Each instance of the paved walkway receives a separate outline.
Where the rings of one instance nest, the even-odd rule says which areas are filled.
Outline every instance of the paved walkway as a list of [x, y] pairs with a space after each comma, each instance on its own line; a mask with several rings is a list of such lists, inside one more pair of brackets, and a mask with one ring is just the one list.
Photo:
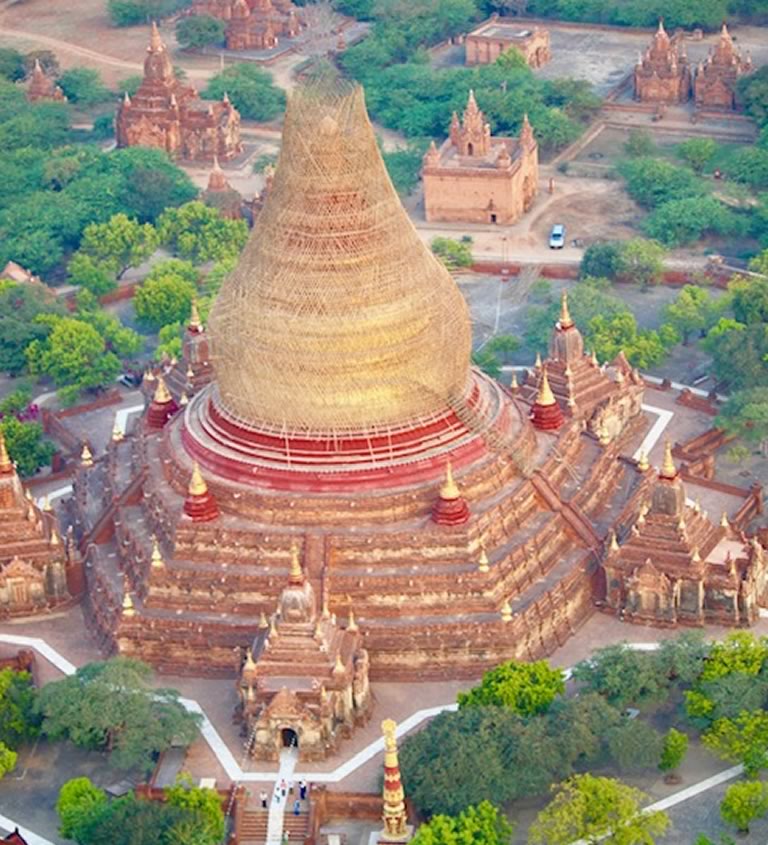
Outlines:
[[288, 788], [295, 780], [294, 774], [298, 758], [298, 748], [287, 748], [281, 750], [280, 759], [280, 764], [270, 805], [266, 843], [270, 845], [279, 845], [282, 839], [285, 809], [287, 803], [291, 798]]

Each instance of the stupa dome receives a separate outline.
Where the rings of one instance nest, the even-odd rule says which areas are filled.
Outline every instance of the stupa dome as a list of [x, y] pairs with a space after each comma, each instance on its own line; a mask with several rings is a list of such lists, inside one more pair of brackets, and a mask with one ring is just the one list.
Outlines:
[[236, 269], [226, 279], [208, 320], [212, 355], [218, 389], [217, 404], [231, 417], [250, 428], [318, 436], [369, 431], [431, 419], [464, 400], [471, 388], [470, 365], [471, 332], [467, 305], [449, 273], [422, 243], [398, 198], [385, 169], [365, 107], [362, 89], [353, 86], [339, 92], [338, 83], [332, 93], [327, 85], [312, 84], [291, 94], [285, 119], [282, 147], [273, 185]]

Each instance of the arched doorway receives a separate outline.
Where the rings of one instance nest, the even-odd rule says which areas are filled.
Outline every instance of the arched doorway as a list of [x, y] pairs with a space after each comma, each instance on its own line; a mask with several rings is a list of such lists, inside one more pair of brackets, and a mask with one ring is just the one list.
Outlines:
[[472, 143], [468, 143], [467, 148], [467, 155], [471, 157], [473, 156], [474, 148]]
[[295, 730], [288, 728], [283, 728], [281, 731], [281, 746], [284, 748], [289, 748], [298, 747], [298, 736]]

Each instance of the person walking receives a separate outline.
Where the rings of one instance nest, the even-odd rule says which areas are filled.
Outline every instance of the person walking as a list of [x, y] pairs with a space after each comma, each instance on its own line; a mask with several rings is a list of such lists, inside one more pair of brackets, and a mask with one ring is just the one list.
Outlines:
[[307, 796], [307, 783], [303, 778], [299, 783], [299, 796], [302, 801], [306, 800]]
[[267, 792], [263, 791], [260, 793], [260, 797], [262, 809], [267, 809], [268, 796]]
[[294, 801], [293, 814], [296, 816], [300, 815], [301, 810], [300, 807], [301, 807], [300, 800], [299, 801], [298, 799]]
[[285, 779], [281, 780], [280, 789], [283, 798], [285, 798], [287, 793], [287, 785]]

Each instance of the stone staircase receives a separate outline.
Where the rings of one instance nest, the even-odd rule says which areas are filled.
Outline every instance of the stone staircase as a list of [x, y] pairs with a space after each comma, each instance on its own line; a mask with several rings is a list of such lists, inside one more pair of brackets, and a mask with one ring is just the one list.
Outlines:
[[[265, 845], [267, 837], [268, 821], [268, 811], [260, 809], [247, 809], [243, 815], [238, 832], [238, 845]], [[292, 807], [287, 808], [283, 821], [283, 831], [288, 833], [288, 841], [294, 845], [303, 845], [309, 831], [309, 818], [306, 802], [302, 802], [302, 813], [297, 816], [293, 814]]]

